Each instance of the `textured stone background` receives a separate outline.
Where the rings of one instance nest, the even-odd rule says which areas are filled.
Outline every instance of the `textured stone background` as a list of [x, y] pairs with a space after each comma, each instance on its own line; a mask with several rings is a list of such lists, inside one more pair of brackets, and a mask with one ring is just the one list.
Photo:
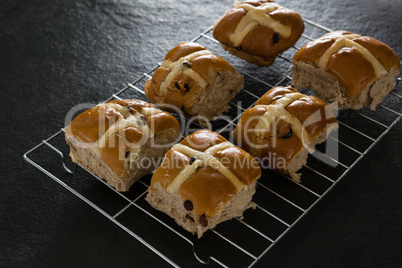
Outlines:
[[[86, 102], [95, 103], [105, 99], [152, 67], [163, 58], [167, 51], [181, 41], [191, 39], [211, 25], [232, 5], [232, 1], [190, 0], [169, 1], [121, 0], [84, 1], [56, 0], [52, 1], [34, 0], [1, 0], [0, 5], [0, 68], [1, 120], [0, 239], [0, 266], [131, 266], [135, 267], [167, 265], [164, 261], [111, 222], [46, 176], [25, 162], [22, 157], [26, 151], [63, 127], [65, 115], [74, 105]], [[288, 234], [259, 262], [257, 266], [288, 267], [393, 267], [401, 265], [402, 194], [401, 139], [402, 121], [391, 132]], [[343, 29], [374, 37], [392, 46], [398, 55], [402, 57], [402, 25], [400, 15], [402, 4], [401, 0], [343, 0], [333, 1], [315, 0], [307, 1], [277, 1], [299, 12], [304, 17], [333, 29]], [[171, 253], [181, 266], [197, 266], [192, 255], [173, 248]], [[71, 181], [83, 194], [92, 195], [96, 186], [89, 180], [82, 183]], [[52, 167], [54, 159], [43, 156]], [[163, 237], [155, 237], [162, 243], [169, 244]], [[105, 191], [105, 201], [109, 197]]]

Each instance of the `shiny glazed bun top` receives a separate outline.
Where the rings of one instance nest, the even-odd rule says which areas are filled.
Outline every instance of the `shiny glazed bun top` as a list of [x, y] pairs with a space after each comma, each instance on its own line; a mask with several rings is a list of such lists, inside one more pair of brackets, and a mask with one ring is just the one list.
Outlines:
[[278, 86], [267, 91], [257, 102], [255, 106], [246, 110], [242, 116], [236, 128], [233, 132], [233, 136], [236, 143], [245, 150], [262, 161], [271, 161], [269, 165], [273, 168], [280, 170], [285, 168], [282, 162], [272, 161], [274, 159], [280, 159], [289, 163], [303, 149], [326, 130], [331, 124], [336, 124], [337, 120], [331, 109], [321, 100], [314, 96], [310, 96], [300, 93], [295, 89], [289, 86], [285, 87]]
[[360, 35], [345, 31], [337, 31], [328, 33], [317, 39], [308, 43], [299, 50], [294, 57], [293, 62], [303, 62], [316, 64], [336, 77], [344, 86], [346, 91], [345, 93], [350, 99], [358, 96], [367, 85], [382, 75], [386, 74], [392, 68], [399, 70], [400, 64], [399, 59], [395, 52], [387, 45], [371, 37]]
[[66, 134], [71, 135], [76, 141], [76, 146], [90, 147], [97, 151], [103, 161], [117, 174], [121, 174], [126, 172], [129, 161], [134, 159], [128, 159], [132, 153], [138, 154], [142, 147], [147, 141], [155, 136], [163, 133], [172, 136], [177, 137], [180, 132], [180, 125], [176, 119], [170, 114], [157, 109], [152, 105], [146, 102], [134, 99], [129, 100], [113, 100], [106, 103], [100, 104], [80, 114], [71, 122], [66, 131]]
[[151, 181], [151, 187], [160, 184], [163, 189], [171, 193], [177, 193], [184, 201], [189, 200], [192, 204], [195, 215], [203, 215], [211, 217], [225, 206], [226, 203], [243, 188], [248, 186], [261, 176], [261, 171], [258, 163], [253, 157], [243, 150], [235, 146], [220, 135], [214, 132], [207, 130], [200, 130], [193, 133], [179, 143], [175, 145], [167, 153], [164, 160], [161, 165], [154, 174]]
[[148, 80], [144, 88], [147, 98], [152, 102], [158, 104], [170, 104], [175, 107], [167, 106], [162, 107], [168, 111], [177, 112], [174, 107], [191, 116], [198, 113], [193, 109], [199, 100], [204, 91], [213, 81], [210, 81], [220, 72], [230, 72], [237, 75], [236, 71], [227, 61], [211, 52], [204, 47], [194, 42], [182, 42], [167, 53], [160, 67], [155, 72], [152, 78]]
[[251, 55], [258, 56], [268, 61], [289, 48], [296, 43], [304, 30], [304, 24], [302, 18], [298, 13], [269, 0], [263, 0], [261, 1], [244, 1], [235, 3], [235, 8], [229, 11], [218, 21], [214, 27], [213, 35], [220, 43]]

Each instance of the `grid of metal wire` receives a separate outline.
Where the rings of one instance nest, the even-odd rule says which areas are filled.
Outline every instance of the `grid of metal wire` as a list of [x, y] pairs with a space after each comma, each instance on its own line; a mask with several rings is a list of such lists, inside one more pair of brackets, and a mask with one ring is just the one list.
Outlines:
[[[64, 141], [64, 128], [40, 143], [23, 155], [24, 159], [92, 207], [147, 247], [168, 263], [176, 267], [187, 265], [192, 260], [204, 264], [217, 264], [223, 267], [232, 266], [253, 266], [263, 256], [318, 202], [378, 143], [402, 117], [402, 113], [398, 109], [402, 96], [395, 88], [377, 109], [382, 109], [382, 113], [365, 110], [339, 112], [338, 119], [340, 127], [338, 131], [330, 135], [329, 140], [339, 145], [339, 157], [328, 154], [318, 147], [302, 170], [302, 183], [296, 183], [288, 177], [271, 170], [265, 170], [258, 184], [257, 192], [253, 199], [256, 204], [256, 209], [246, 210], [244, 219], [235, 219], [221, 224], [206, 233], [199, 241], [195, 236], [185, 232], [167, 216], [152, 209], [144, 200], [149, 182], [149, 176], [140, 180], [129, 193], [119, 193], [88, 171], [78, 172], [77, 166], [70, 163], [65, 158], [68, 149]], [[291, 84], [291, 60], [299, 46], [332, 30], [305, 19], [306, 29], [310, 34], [303, 34], [302, 39], [290, 50], [279, 56], [275, 64], [263, 69], [269, 75], [269, 79], [259, 71], [255, 73], [249, 71], [242, 62], [235, 66], [236, 70], [245, 77], [245, 87], [242, 91], [243, 96], [238, 96], [229, 103], [231, 110], [212, 122], [212, 130], [222, 133], [233, 128], [243, 112], [254, 105], [261, 95], [274, 86]], [[139, 78], [111, 96], [106, 100], [133, 97], [146, 99], [142, 88], [145, 82], [161, 64], [158, 64]], [[86, 180], [83, 186], [76, 182], [81, 175], [99, 179], [95, 182], [106, 188], [112, 194], [101, 202], [85, 190]], [[217, 41], [211, 36], [212, 26], [191, 41], [205, 42], [205, 46], [212, 51], [215, 44], [216, 53], [222, 53]], [[55, 158], [51, 155], [52, 161], [48, 166], [41, 156], [56, 154], [60, 155], [65, 172], [60, 172], [60, 165], [54, 164]], [[333, 164], [328, 165], [314, 158], [314, 153], [325, 157]], [[189, 259], [172, 252], [172, 244], [176, 244], [174, 251], [190, 252], [185, 256], [194, 255]], [[155, 238], [154, 235], [174, 240], [171, 245], [163, 245], [162, 241]], [[358, 125], [353, 125], [348, 122], [357, 117], [363, 122]], [[117, 209], [110, 209], [110, 203], [114, 203], [117, 199], [122, 200], [116, 205]], [[260, 92], [253, 89], [257, 86], [264, 89]], [[140, 224], [144, 220], [145, 227]], [[248, 89], [247, 84], [253, 84]], [[233, 114], [234, 109], [239, 112]], [[240, 232], [244, 235], [235, 235]], [[249, 101], [239, 102], [245, 99]]]

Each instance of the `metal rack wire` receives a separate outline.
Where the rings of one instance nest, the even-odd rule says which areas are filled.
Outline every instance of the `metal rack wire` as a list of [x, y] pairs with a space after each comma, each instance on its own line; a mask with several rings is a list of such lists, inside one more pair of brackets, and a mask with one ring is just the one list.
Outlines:
[[[149, 181], [149, 176], [142, 179], [132, 187], [135, 193], [119, 193], [100, 179], [86, 170], [77, 175], [71, 180], [72, 174], [77, 173], [77, 165], [70, 168], [64, 156], [68, 149], [64, 142], [64, 128], [43, 141], [24, 154], [25, 160], [64, 187], [151, 250], [169, 264], [176, 267], [188, 264], [193, 260], [195, 264], [215, 264], [225, 267], [233, 265], [251, 267], [256, 263], [336, 185], [390, 130], [402, 118], [402, 113], [393, 107], [393, 103], [400, 104], [402, 96], [394, 89], [383, 103], [377, 106], [387, 114], [386, 118], [367, 110], [345, 112], [338, 115], [340, 129], [328, 139], [340, 145], [339, 159], [317, 149], [316, 153], [328, 158], [335, 165], [329, 166], [311, 157], [303, 168], [302, 184], [296, 183], [288, 177], [270, 170], [265, 170], [258, 184], [257, 192], [254, 198], [256, 210], [246, 210], [244, 219], [235, 219], [221, 224], [207, 233], [199, 240], [176, 225], [172, 219], [152, 209], [144, 200]], [[229, 105], [241, 112], [234, 115], [230, 111], [214, 121], [212, 129], [220, 133], [236, 125], [241, 113], [253, 105], [266, 90], [275, 86], [289, 84], [291, 80], [291, 60], [299, 45], [315, 39], [313, 35], [319, 36], [332, 30], [305, 19], [306, 29], [312, 34], [303, 34], [302, 38], [290, 51], [280, 55], [275, 64], [263, 69], [269, 72], [272, 81], [267, 81], [265, 77], [251, 73], [246, 69], [235, 65], [236, 70], [244, 76], [246, 80], [259, 84], [264, 88], [264, 92], [256, 92], [246, 87], [241, 92], [253, 101], [247, 103], [235, 103], [243, 97], [238, 95]], [[112, 213], [110, 208], [92, 197], [73, 181], [81, 176], [88, 176], [97, 178], [95, 182], [113, 193], [106, 203], [118, 199], [122, 201]], [[142, 86], [160, 65], [160, 63], [139, 78], [111, 96], [105, 101], [136, 95], [145, 99]], [[136, 223], [143, 220], [151, 223], [159, 236], [167, 236], [175, 240], [179, 248], [193, 253], [194, 257], [186, 258], [172, 254], [169, 248], [147, 232], [151, 226], [142, 227]], [[191, 41], [206, 42], [206, 47], [215, 53], [222, 53], [217, 41], [211, 36], [212, 26]], [[60, 168], [53, 156], [50, 165], [45, 164], [41, 158], [42, 154], [49, 155], [55, 153], [60, 155], [65, 172], [60, 172]], [[361, 125], [372, 124], [369, 131], [348, 122], [348, 118], [357, 116], [366, 123]], [[233, 235], [240, 230], [247, 233], [247, 238], [243, 239]], [[216, 245], [221, 251], [210, 250], [211, 245]], [[130, 217], [135, 213], [134, 225]], [[216, 52], [210, 48], [216, 45]], [[384, 103], [390, 103], [390, 107]]]

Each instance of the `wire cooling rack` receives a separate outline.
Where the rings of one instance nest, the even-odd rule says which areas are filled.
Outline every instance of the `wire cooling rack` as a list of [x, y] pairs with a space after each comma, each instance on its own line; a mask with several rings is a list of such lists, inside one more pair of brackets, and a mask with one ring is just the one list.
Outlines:
[[[155, 210], [144, 200], [150, 180], [150, 176], [145, 176], [126, 193], [120, 193], [82, 167], [77, 168], [66, 155], [69, 149], [64, 141], [65, 127], [24, 154], [24, 159], [71, 192], [144, 245], [169, 264], [175, 267], [206, 264], [226, 267], [231, 266], [252, 267], [318, 202], [378, 143], [402, 117], [400, 105], [402, 97], [397, 87], [377, 107], [377, 112], [364, 109], [357, 111], [348, 110], [338, 112], [339, 129], [331, 134], [326, 143], [318, 146], [314, 154], [310, 155], [307, 163], [302, 170], [302, 183], [296, 183], [288, 177], [271, 170], [264, 170], [253, 199], [257, 208], [245, 211], [243, 219], [234, 219], [220, 224], [212, 230], [206, 232], [201, 239], [183, 230], [171, 218], [160, 212]], [[305, 19], [306, 31], [296, 45], [278, 57], [274, 64], [265, 68], [257, 68], [223, 51], [216, 40], [212, 36], [212, 27], [201, 33], [192, 40], [203, 45], [216, 54], [228, 59], [245, 78], [245, 87], [229, 104], [231, 109], [212, 122], [211, 129], [227, 136], [237, 123], [243, 111], [252, 106], [271, 87], [291, 84], [291, 61], [295, 52], [304, 44], [332, 30]], [[123, 98], [136, 98], [146, 100], [143, 89], [145, 82], [161, 64], [158, 64], [139, 78], [111, 96], [107, 100]], [[336, 152], [325, 152], [325, 145], [330, 142], [334, 142], [338, 145]], [[196, 129], [201, 127], [192, 122], [185, 122]]]

